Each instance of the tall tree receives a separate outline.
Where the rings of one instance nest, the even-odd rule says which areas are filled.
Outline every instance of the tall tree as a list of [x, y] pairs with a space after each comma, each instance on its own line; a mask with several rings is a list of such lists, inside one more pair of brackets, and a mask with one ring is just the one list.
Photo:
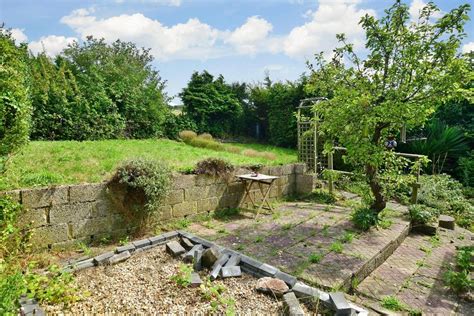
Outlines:
[[188, 84], [179, 95], [183, 102], [185, 115], [191, 118], [197, 125], [199, 132], [208, 132], [216, 136], [221, 136], [232, 133], [233, 120], [241, 114], [242, 110], [241, 105], [237, 97], [230, 87], [224, 80], [222, 74], [215, 79], [208, 71], [203, 71], [202, 73], [194, 72]]
[[314, 106], [322, 119], [321, 130], [328, 141], [326, 149], [331, 150], [332, 142], [336, 140], [347, 148], [347, 161], [363, 169], [374, 198], [370, 208], [377, 213], [385, 208], [386, 200], [381, 177], [386, 170], [388, 159], [394, 159], [384, 145], [386, 137], [397, 132], [403, 124], [407, 124], [409, 128], [422, 125], [444, 99], [454, 92], [456, 84], [461, 81], [461, 76], [465, 74], [465, 61], [457, 57], [457, 52], [464, 34], [464, 25], [468, 17], [469, 5], [462, 5], [438, 19], [434, 18], [440, 11], [433, 3], [429, 3], [421, 10], [419, 18], [416, 22], [411, 22], [408, 6], [397, 0], [380, 19], [367, 15], [359, 21], [366, 34], [365, 48], [369, 52], [364, 60], [355, 53], [353, 45], [347, 43], [344, 35], [337, 35], [338, 40], [342, 43], [342, 47], [335, 49], [334, 57], [330, 62], [326, 62], [322, 53], [316, 56], [315, 66], [311, 66], [312, 75], [308, 90], [313, 90], [317, 87], [330, 90], [333, 94], [333, 98]]
[[26, 44], [22, 44], [17, 48], [9, 30], [5, 29], [0, 24], [0, 174], [4, 172], [6, 163], [9, 157], [28, 141], [31, 110], [31, 103], [29, 99], [28, 88], [28, 72], [27, 59], [28, 57]]

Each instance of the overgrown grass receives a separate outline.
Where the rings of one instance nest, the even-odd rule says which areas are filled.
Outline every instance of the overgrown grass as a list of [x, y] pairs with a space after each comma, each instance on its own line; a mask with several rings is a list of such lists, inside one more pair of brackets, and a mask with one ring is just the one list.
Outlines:
[[236, 165], [276, 165], [297, 162], [296, 151], [288, 149], [256, 144], [232, 144], [236, 146], [274, 153], [277, 158], [273, 160], [262, 157], [249, 157], [236, 153], [216, 151], [209, 149], [193, 147], [179, 142], [163, 139], [150, 139], [148, 140], [110, 140], [77, 142], [79, 141], [35, 141], [26, 146], [23, 151], [12, 158], [7, 172], [4, 177], [0, 178], [0, 191], [11, 189], [62, 184], [74, 184], [88, 182], [98, 182], [108, 178], [112, 175], [118, 165], [125, 160], [137, 157], [148, 158], [165, 161], [175, 170], [181, 171], [192, 169], [198, 161], [209, 157], [222, 158]]

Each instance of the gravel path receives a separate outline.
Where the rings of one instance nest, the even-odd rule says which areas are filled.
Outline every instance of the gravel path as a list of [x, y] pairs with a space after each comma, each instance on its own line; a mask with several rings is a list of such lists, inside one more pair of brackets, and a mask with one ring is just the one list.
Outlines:
[[[226, 309], [223, 305], [218, 306], [216, 311], [212, 309], [209, 301], [204, 299], [199, 288], [184, 288], [177, 285], [171, 278], [178, 270], [181, 261], [170, 257], [162, 246], [132, 256], [128, 261], [112, 266], [103, 266], [89, 269], [77, 273], [76, 281], [82, 291], [89, 291], [91, 295], [67, 308], [60, 306], [43, 306], [48, 314], [82, 314], [110, 314], [114, 313], [125, 314], [224, 314]], [[235, 312], [239, 315], [266, 315], [279, 314], [283, 309], [282, 302], [254, 290], [257, 279], [244, 273], [242, 278], [233, 278], [215, 281], [213, 283], [223, 284], [227, 289], [222, 296], [235, 300]], [[207, 271], [202, 271], [201, 275], [203, 280], [207, 275]]]

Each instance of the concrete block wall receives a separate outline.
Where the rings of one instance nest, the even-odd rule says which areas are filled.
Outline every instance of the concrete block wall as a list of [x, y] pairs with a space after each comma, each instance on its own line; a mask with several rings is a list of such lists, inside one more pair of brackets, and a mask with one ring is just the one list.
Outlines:
[[[83, 241], [99, 240], [103, 237], [123, 235], [130, 231], [130, 222], [123, 218], [117, 208], [117, 199], [105, 183], [71, 185], [34, 189], [26, 189], [4, 192], [0, 192], [0, 195], [9, 195], [24, 206], [24, 211], [20, 216], [20, 225], [25, 227], [29, 225], [35, 231], [32, 240], [33, 244], [40, 247], [59, 248], [68, 246]], [[238, 174], [250, 173], [250, 170], [240, 168], [225, 178], [214, 177], [203, 175], [189, 175], [177, 174], [173, 175], [172, 186], [168, 194], [155, 214], [158, 221], [166, 221], [187, 216], [227, 208], [237, 207], [244, 194], [244, 186], [234, 176]], [[270, 200], [296, 193], [305, 193], [310, 190], [309, 177], [305, 174], [306, 169], [304, 164], [290, 164], [281, 166], [263, 167], [259, 173], [279, 176], [270, 193]], [[261, 201], [262, 195], [257, 186], [253, 186], [250, 191], [256, 201]]]

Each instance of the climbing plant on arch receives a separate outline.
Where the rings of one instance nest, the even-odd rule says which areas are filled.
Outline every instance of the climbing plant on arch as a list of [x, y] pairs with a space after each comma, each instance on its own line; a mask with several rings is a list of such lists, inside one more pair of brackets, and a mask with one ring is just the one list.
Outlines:
[[376, 214], [386, 207], [386, 198], [383, 188], [383, 178], [388, 166], [393, 165], [393, 157], [383, 144], [389, 135], [397, 133], [404, 124], [409, 128], [422, 125], [441, 102], [452, 94], [467, 75], [466, 61], [457, 55], [461, 41], [464, 36], [464, 25], [468, 17], [469, 5], [462, 5], [439, 18], [435, 18], [441, 11], [432, 3], [428, 3], [420, 12], [419, 20], [411, 21], [408, 6], [397, 0], [380, 19], [367, 15], [361, 19], [360, 24], [365, 31], [367, 56], [362, 58], [357, 55], [352, 44], [348, 44], [344, 34], [337, 37], [342, 46], [334, 50], [334, 57], [330, 62], [326, 61], [322, 53], [316, 55], [314, 64], [310, 64], [311, 76], [306, 88], [308, 92], [317, 91], [330, 98], [326, 101], [315, 104], [314, 110], [325, 118], [319, 124], [319, 131], [328, 141], [324, 147], [327, 152], [332, 151], [334, 139], [347, 148], [346, 161], [363, 170], [373, 195], [373, 201], [370, 207]]

